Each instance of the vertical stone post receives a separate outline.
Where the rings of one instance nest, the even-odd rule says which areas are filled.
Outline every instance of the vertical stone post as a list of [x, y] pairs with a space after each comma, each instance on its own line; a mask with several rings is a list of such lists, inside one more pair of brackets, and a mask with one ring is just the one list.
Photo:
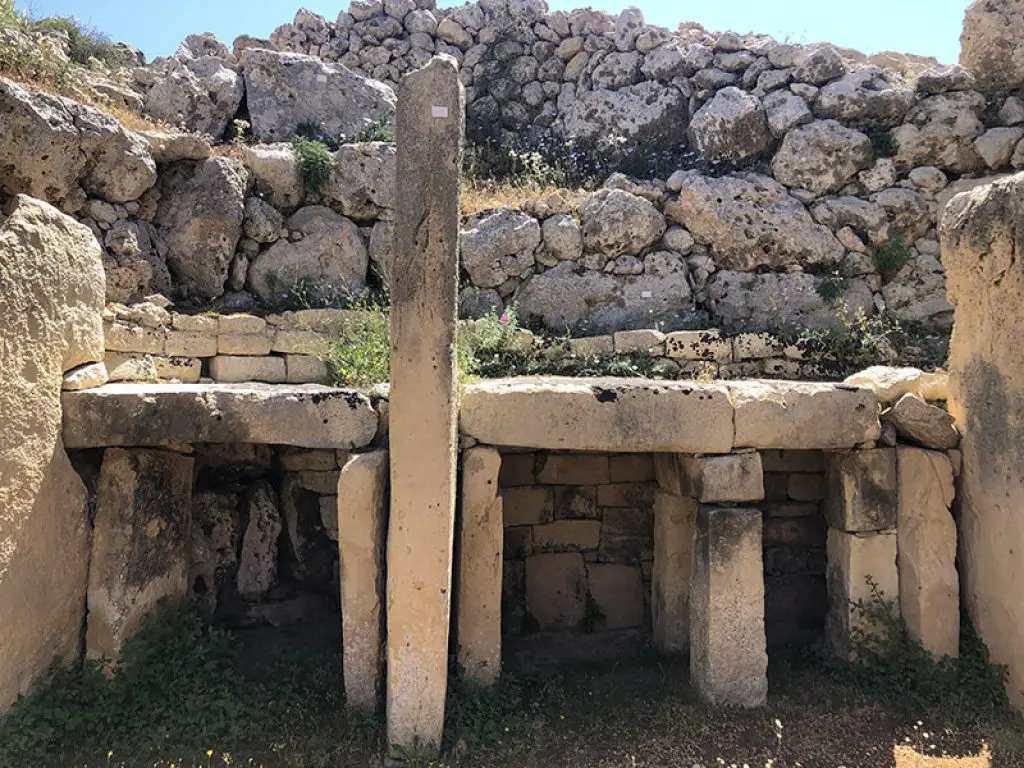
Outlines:
[[764, 586], [762, 544], [762, 516], [760, 510], [747, 508], [701, 506], [698, 515], [694, 554], [693, 575], [690, 589], [691, 677], [699, 693], [712, 704], [750, 708], [762, 706], [767, 702], [767, 654], [764, 618]]
[[899, 581], [897, 571], [897, 537], [895, 531], [860, 533], [848, 533], [830, 527], [827, 542], [827, 582], [829, 606], [825, 630], [826, 641], [832, 653], [841, 659], [850, 660], [856, 658], [856, 649], [852, 641], [856, 632], [869, 633], [877, 629], [857, 604], [868, 606], [877, 598], [891, 603], [899, 614]]
[[684, 653], [689, 646], [689, 596], [693, 554], [694, 530], [698, 505], [694, 499], [677, 495], [659, 488], [654, 497], [654, 549], [651, 586], [652, 634], [655, 647], [665, 653]]
[[398, 99], [395, 245], [391, 292], [391, 385], [389, 403], [391, 470], [391, 503], [387, 549], [387, 738], [390, 747], [421, 751], [435, 749], [441, 741], [446, 692], [457, 452], [456, 316], [458, 267], [459, 194], [464, 126], [464, 91], [458, 79], [456, 61], [440, 55], [423, 68], [402, 78]]
[[496, 682], [500, 671], [501, 657], [501, 610], [503, 559], [503, 526], [502, 499], [498, 494], [498, 476], [501, 464], [501, 455], [496, 449], [484, 446], [467, 449], [462, 458], [461, 513], [456, 626], [458, 663], [466, 678], [482, 685], [490, 685]]
[[383, 559], [388, 473], [388, 451], [376, 451], [352, 455], [340, 470], [338, 485], [338, 533], [345, 693], [347, 707], [371, 714], [376, 712], [383, 665], [383, 626], [382, 601], [384, 568]]

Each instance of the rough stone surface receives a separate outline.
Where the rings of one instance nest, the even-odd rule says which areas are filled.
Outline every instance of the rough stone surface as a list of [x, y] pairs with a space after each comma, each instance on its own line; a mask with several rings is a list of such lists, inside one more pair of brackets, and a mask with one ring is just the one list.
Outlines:
[[188, 593], [189, 560], [191, 547], [191, 508], [193, 459], [173, 451], [111, 449], [105, 451], [99, 477], [89, 570], [86, 652], [89, 658], [116, 661], [123, 645], [139, 628], [143, 617], [154, 610], [160, 600], [182, 601]]
[[948, 374], [943, 371], [927, 373], [915, 368], [904, 367], [872, 366], [865, 370], [847, 377], [843, 383], [855, 386], [866, 387], [872, 390], [880, 403], [894, 403], [908, 393], [913, 393], [927, 401], [949, 399]]
[[527, 610], [542, 630], [560, 630], [575, 629], [584, 618], [587, 589], [587, 581], [583, 555], [577, 552], [532, 555], [526, 559], [525, 584]]
[[733, 421], [732, 409], [725, 385], [622, 379], [539, 378], [495, 380], [469, 384], [463, 390], [459, 423], [463, 433], [485, 444], [525, 447], [540, 447], [587, 451], [697, 453], [727, 453], [732, 449]]
[[[397, 121], [397, 177], [406, 180], [397, 190], [394, 265], [391, 293], [390, 328], [392, 386], [389, 395], [391, 470], [391, 507], [387, 547], [387, 742], [395, 749], [415, 747], [436, 750], [441, 744], [445, 706], [451, 599], [457, 439], [457, 392], [455, 355], [460, 176], [466, 98], [452, 57], [440, 56], [402, 80]], [[435, 112], [446, 111], [448, 117], [430, 117]]]
[[[4, 425], [0, 432], [0, 623], [6, 628], [0, 635], [0, 711], [5, 710], [19, 695], [28, 693], [35, 678], [46, 670], [57, 655], [70, 664], [78, 658], [87, 587], [89, 539], [86, 488], [66, 457], [61, 432], [61, 390], [64, 374], [84, 364], [102, 360], [104, 352], [101, 312], [105, 298], [99, 247], [87, 228], [45, 203], [19, 195], [0, 224], [0, 282], [4, 287], [0, 310], [0, 404]], [[61, 568], [53, 568], [54, 552], [59, 552]]]
[[259, 481], [248, 489], [245, 501], [247, 524], [242, 538], [236, 580], [238, 593], [244, 598], [257, 599], [273, 587], [278, 578], [278, 540], [283, 528], [277, 494], [268, 481]]
[[459, 667], [467, 678], [481, 685], [492, 685], [497, 681], [501, 665], [501, 608], [504, 528], [502, 499], [498, 494], [498, 476], [501, 465], [501, 455], [495, 448], [475, 447], [463, 453], [462, 462], [461, 495], [460, 559], [458, 576], [457, 655]]
[[298, 211], [285, 222], [287, 229], [300, 235], [295, 241], [281, 240], [259, 255], [249, 268], [248, 279], [250, 287], [262, 299], [270, 301], [289, 295], [299, 286], [304, 286], [315, 300], [351, 293], [358, 294], [365, 285], [369, 259], [367, 248], [354, 222], [323, 206], [308, 206]]
[[828, 523], [832, 528], [853, 533], [886, 530], [896, 527], [897, 496], [896, 455], [893, 448], [870, 449], [844, 454], [829, 454], [826, 475], [827, 489], [823, 510]]
[[486, 214], [474, 221], [468, 230], [460, 232], [460, 247], [461, 263], [468, 273], [474, 285], [485, 288], [500, 287], [510, 276], [518, 276], [534, 265], [535, 252], [541, 241], [541, 227], [533, 217], [521, 212], [503, 209], [497, 212]]
[[381, 142], [366, 142], [341, 146], [334, 155], [334, 167], [329, 181], [322, 192], [324, 199], [335, 203], [345, 216], [360, 221], [371, 221], [378, 218], [390, 218], [394, 204], [396, 148], [393, 144]]
[[658, 240], [666, 230], [665, 219], [650, 202], [623, 190], [599, 190], [587, 197], [581, 208], [584, 249], [591, 252], [599, 252], [614, 258], [623, 254], [638, 254]]
[[841, 257], [844, 249], [827, 228], [813, 221], [805, 208], [787, 193], [786, 188], [769, 177], [753, 173], [716, 178], [690, 173], [684, 175], [678, 199], [666, 204], [666, 217], [688, 228], [698, 243], [709, 246], [716, 263], [723, 269], [752, 270], [760, 266], [779, 268], [792, 264], [806, 265], [827, 262]]
[[959, 578], [956, 566], [957, 532], [950, 510], [955, 494], [952, 465], [946, 454], [904, 446], [896, 448], [898, 480], [898, 561], [901, 614], [911, 637], [919, 641], [935, 657], [958, 656], [960, 619]]
[[358, 448], [368, 445], [376, 434], [378, 417], [366, 396], [355, 392], [316, 385], [206, 384], [109, 384], [89, 390], [63, 393], [64, 439], [69, 447], [80, 448], [110, 446], [164, 446], [194, 443], [259, 443], [317, 448]]
[[870, 604], [877, 597], [894, 604], [896, 614], [899, 614], [899, 580], [897, 570], [897, 535], [894, 531], [860, 534], [848, 533], [830, 527], [827, 542], [827, 580], [829, 600], [829, 610], [826, 620], [826, 641], [832, 653], [843, 660], [854, 660], [856, 648], [853, 640], [857, 632], [870, 633], [876, 630], [863, 613], [853, 606], [859, 602]]
[[689, 599], [695, 525], [698, 505], [694, 499], [659, 490], [654, 495], [654, 551], [651, 581], [651, 610], [653, 642], [657, 649], [665, 653], [685, 653], [690, 645]]
[[184, 297], [213, 300], [224, 292], [229, 267], [239, 239], [243, 220], [246, 179], [245, 171], [228, 158], [215, 157], [200, 163], [192, 170], [176, 167], [174, 173], [162, 175], [160, 186], [161, 195], [155, 221], [167, 246], [167, 263], [175, 279], [178, 292]]
[[377, 710], [382, 683], [384, 659], [384, 557], [389, 463], [387, 450], [353, 455], [342, 466], [337, 489], [337, 521], [340, 568], [342, 628], [346, 706], [372, 714]]
[[389, 86], [352, 71], [339, 64], [332, 64], [311, 56], [251, 48], [243, 53], [242, 60], [246, 91], [246, 101], [251, 118], [254, 137], [264, 142], [289, 141], [303, 123], [319, 126], [328, 135], [334, 137], [354, 137], [378, 122], [391, 123], [395, 113], [396, 95]]
[[961, 39], [960, 63], [978, 78], [992, 84], [998, 88], [1011, 89], [1024, 87], [1024, 53], [1018, 44], [1024, 34], [1024, 21], [1019, 3], [1014, 0], [976, 0], [967, 9]]
[[565, 135], [582, 139], [596, 139], [621, 136], [640, 142], [662, 143], [671, 146], [685, 140], [688, 115], [687, 100], [680, 91], [650, 81], [612, 91], [599, 90], [586, 92], [569, 106], [563, 118]]
[[899, 433], [910, 440], [926, 448], [945, 450], [956, 448], [961, 439], [951, 415], [942, 409], [927, 403], [915, 395], [909, 393], [902, 396], [886, 414], [887, 418], [895, 425]]
[[155, 68], [159, 75], [155, 84], [147, 93], [144, 105], [145, 113], [164, 123], [183, 126], [190, 131], [210, 136], [216, 140], [222, 138], [236, 114], [245, 93], [243, 78], [220, 56], [206, 55], [195, 58], [176, 56], [165, 59]]
[[692, 578], [690, 589], [691, 676], [698, 693], [711, 704], [747, 708], [764, 706], [767, 701], [767, 653], [764, 622], [764, 583], [762, 553], [762, 515], [757, 509], [713, 507], [702, 506], [697, 516]]
[[729, 86], [717, 92], [713, 98], [694, 114], [689, 126], [689, 137], [691, 146], [704, 157], [713, 160], [740, 160], [758, 156], [766, 150], [772, 139], [766, 114], [760, 99], [733, 86]]
[[743, 502], [762, 501], [765, 495], [761, 455], [757, 451], [725, 456], [682, 457], [682, 467], [687, 481], [688, 493], [703, 503], [722, 502]]
[[833, 384], [763, 381], [744, 381], [726, 383], [731, 401], [735, 408], [735, 434], [734, 447], [833, 450], [847, 449], [878, 439], [881, 432], [874, 397], [870, 390]]
[[1019, 499], [1024, 499], [1024, 478], [1020, 472], [1024, 431], [1018, 416], [1024, 408], [1024, 390], [1020, 384], [1024, 368], [1024, 354], [1016, 329], [1020, 323], [1024, 282], [1018, 267], [1024, 209], [1024, 175], [1015, 175], [956, 197], [947, 205], [941, 221], [942, 261], [948, 272], [948, 293], [957, 310], [949, 360], [951, 409], [963, 431], [960, 516], [960, 571], [969, 615], [989, 649], [993, 663], [1008, 665], [1008, 693], [1015, 706], [1024, 706], [1024, 611], [1017, 586], [1024, 577], [1024, 564], [1019, 556], [1024, 527]]
[[806, 189], [816, 194], [823, 194], [839, 190], [860, 171], [870, 167], [873, 161], [873, 156], [870, 139], [863, 133], [846, 127], [834, 120], [821, 120], [789, 131], [774, 158], [772, 166], [775, 178], [787, 186]]

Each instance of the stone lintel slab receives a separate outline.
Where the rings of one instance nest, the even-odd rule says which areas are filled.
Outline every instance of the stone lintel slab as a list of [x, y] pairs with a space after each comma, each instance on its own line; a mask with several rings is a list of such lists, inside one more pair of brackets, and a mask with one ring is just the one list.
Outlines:
[[690, 588], [690, 656], [691, 678], [700, 695], [711, 704], [750, 708], [762, 706], [767, 702], [767, 651], [764, 618], [764, 587], [762, 541], [762, 513], [754, 508], [701, 506], [698, 512], [693, 558], [693, 573]]
[[726, 383], [735, 412], [735, 448], [844, 450], [879, 439], [881, 431], [875, 396], [870, 389], [840, 384], [755, 380]]
[[359, 392], [313, 385], [214, 384], [109, 384], [88, 390], [62, 394], [64, 439], [68, 449], [116, 446], [142, 446], [155, 447], [185, 443], [254, 443], [288, 445], [300, 447], [354, 449], [369, 445], [377, 431], [378, 416], [367, 397]]
[[464, 387], [461, 404], [461, 431], [483, 443], [514, 447], [531, 447], [583, 451], [693, 453], [729, 453], [733, 442], [733, 410], [725, 385], [638, 379], [533, 377], [478, 382]]
[[503, 500], [498, 494], [498, 476], [501, 465], [501, 455], [495, 448], [475, 447], [466, 451], [462, 457], [461, 500], [461, 514], [457, 601], [456, 636], [458, 665], [465, 677], [481, 685], [491, 685], [497, 681], [501, 664], [501, 609], [504, 529], [503, 522]]

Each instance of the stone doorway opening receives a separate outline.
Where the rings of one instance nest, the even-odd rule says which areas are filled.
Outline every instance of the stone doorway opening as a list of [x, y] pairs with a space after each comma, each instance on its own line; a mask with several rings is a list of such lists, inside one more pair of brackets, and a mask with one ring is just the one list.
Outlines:
[[609, 660], [637, 654], [651, 643], [650, 587], [654, 552], [654, 497], [656, 489], [653, 455], [503, 450], [498, 490], [503, 499], [502, 658], [504, 668], [516, 671], [540, 670], [568, 662]]

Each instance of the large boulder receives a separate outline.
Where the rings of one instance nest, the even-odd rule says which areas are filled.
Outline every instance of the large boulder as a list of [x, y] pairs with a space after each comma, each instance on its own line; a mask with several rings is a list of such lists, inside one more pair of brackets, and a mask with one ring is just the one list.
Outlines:
[[255, 138], [264, 142], [288, 141], [295, 135], [300, 126], [309, 125], [316, 127], [333, 139], [354, 138], [374, 124], [393, 122], [397, 100], [394, 91], [388, 85], [361, 75], [339, 64], [328, 63], [316, 57], [258, 49], [249, 49], [242, 54], [247, 103]]
[[585, 250], [604, 254], [611, 257], [627, 254], [638, 254], [658, 241], [666, 229], [665, 218], [654, 205], [645, 199], [626, 191], [617, 189], [602, 189], [588, 196], [581, 207], [583, 240]]
[[197, 57], [177, 55], [153, 65], [156, 81], [147, 94], [144, 107], [146, 114], [166, 123], [183, 126], [189, 130], [219, 139], [224, 135], [237, 112], [245, 93], [245, 85], [241, 76], [223, 57], [206, 54]]
[[223, 294], [229, 267], [241, 234], [246, 186], [246, 171], [229, 158], [215, 157], [197, 164], [185, 163], [177, 164], [168, 172], [161, 175], [160, 185], [161, 197], [154, 220], [168, 246], [167, 263], [174, 278], [176, 291], [181, 296], [208, 299], [216, 298]]
[[849, 123], [869, 124], [881, 127], [891, 127], [900, 123], [914, 102], [914, 93], [910, 89], [894, 83], [885, 71], [875, 66], [868, 66], [856, 70], [822, 88], [814, 105], [814, 114], [821, 118], [830, 118]]
[[859, 172], [871, 166], [874, 160], [870, 138], [861, 132], [848, 128], [833, 120], [821, 120], [794, 129], [788, 132], [772, 163], [773, 172], [776, 179], [789, 187], [806, 189], [816, 194], [822, 194], [837, 191]]
[[832, 303], [826, 302], [819, 293], [821, 278], [805, 273], [781, 274], [776, 273], [756, 274], [727, 270], [715, 273], [709, 280], [707, 288], [709, 302], [715, 322], [728, 330], [748, 330], [752, 331], [839, 328], [841, 315], [852, 318], [859, 309], [870, 315], [873, 311], [873, 293], [862, 279], [851, 279], [845, 286], [839, 301]]
[[4, 285], [0, 313], [0, 511], [0, 645], [0, 711], [4, 711], [59, 656], [68, 664], [78, 658], [88, 576], [89, 530], [86, 487], [69, 462], [62, 438], [61, 388], [64, 374], [79, 366], [103, 360], [104, 346], [101, 314], [104, 303], [104, 280], [99, 246], [89, 230], [44, 202], [18, 195], [6, 220], [0, 223], [0, 284]]
[[960, 63], [974, 74], [984, 88], [994, 90], [1006, 90], [1024, 87], [1024, 50], [1020, 43], [1024, 36], [1024, 4], [1019, 0], [975, 0], [966, 11], [961, 39]]
[[975, 140], [984, 133], [985, 127], [979, 116], [985, 106], [985, 97], [974, 91], [959, 91], [931, 96], [919, 102], [907, 116], [906, 123], [895, 129], [892, 134], [898, 149], [897, 160], [906, 167], [934, 166], [960, 174], [983, 170], [986, 165], [974, 146]]
[[785, 187], [770, 177], [753, 173], [714, 178], [694, 173], [683, 174], [679, 197], [666, 204], [665, 212], [668, 218], [686, 227], [698, 242], [709, 247], [717, 264], [725, 269], [750, 270], [763, 266], [775, 269], [793, 265], [809, 265], [833, 261], [842, 257], [844, 249], [829, 229], [815, 222], [801, 203], [789, 195]]
[[517, 277], [535, 264], [535, 252], [541, 240], [541, 229], [539, 223], [528, 214], [508, 209], [502, 209], [483, 215], [470, 223], [470, 228], [460, 232], [460, 250], [462, 266], [467, 272], [473, 285], [482, 288], [497, 288], [510, 277]]
[[678, 89], [650, 81], [612, 91], [600, 90], [585, 92], [569, 106], [563, 115], [563, 131], [567, 138], [591, 140], [614, 139], [620, 138], [653, 146], [674, 146], [685, 140], [688, 120], [688, 99]]
[[394, 144], [374, 142], [341, 146], [335, 154], [334, 167], [330, 178], [321, 193], [322, 198], [330, 204], [336, 204], [342, 214], [358, 221], [369, 221], [381, 218], [391, 218], [396, 185], [395, 172], [396, 148]]
[[67, 99], [39, 92], [32, 93], [0, 77], [0, 114], [4, 115], [4, 129], [0, 134], [0, 187], [9, 194], [27, 194], [51, 203], [68, 212], [75, 212], [84, 204], [87, 195], [118, 203], [136, 200], [156, 182], [156, 167], [148, 143], [140, 136], [124, 129], [115, 119], [97, 110]]
[[[667, 327], [680, 327], [696, 315], [685, 262], [676, 254], [651, 254], [646, 260], [651, 263], [644, 273], [636, 276], [620, 277], [589, 270], [578, 271], [574, 262], [565, 262], [526, 281], [520, 288], [515, 297], [521, 317], [537, 319], [552, 332], [564, 333], [567, 328], [577, 335], [584, 333], [609, 333], [619, 330], [647, 328], [657, 324]], [[659, 256], [658, 267], [653, 267], [654, 258]]]
[[769, 127], [765, 110], [760, 99], [737, 88], [731, 86], [722, 89], [694, 115], [689, 127], [689, 137], [691, 146], [704, 157], [711, 160], [742, 160], [759, 156], [767, 149], [773, 138]]
[[278, 299], [299, 288], [317, 298], [330, 298], [350, 294], [356, 295], [364, 288], [369, 261], [367, 248], [356, 224], [350, 220], [322, 206], [309, 206], [299, 210], [285, 222], [285, 226], [293, 234], [291, 238], [281, 240], [259, 255], [250, 267], [248, 275], [249, 286], [256, 295], [267, 302]]
[[302, 203], [305, 195], [305, 184], [292, 147], [285, 143], [245, 147], [245, 163], [255, 182], [256, 189], [274, 208], [287, 214], [294, 212]]

